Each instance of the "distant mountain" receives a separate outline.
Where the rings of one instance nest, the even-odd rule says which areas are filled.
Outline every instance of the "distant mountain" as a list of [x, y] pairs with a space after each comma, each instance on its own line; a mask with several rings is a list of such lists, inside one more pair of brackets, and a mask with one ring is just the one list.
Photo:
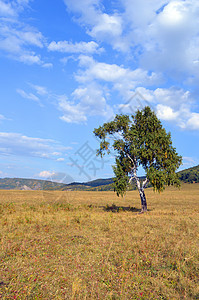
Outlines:
[[[87, 182], [75, 182], [68, 184], [59, 183], [46, 180], [27, 179], [17, 178], [0, 178], [0, 189], [9, 190], [13, 189], [14, 190], [60, 190], [64, 191], [69, 190], [97, 190], [102, 191], [113, 190], [113, 178], [103, 179], [99, 179]], [[199, 165], [194, 167], [178, 172], [180, 180], [185, 183], [199, 183]], [[136, 189], [135, 182], [130, 189]], [[144, 180], [144, 176], [139, 178]]]
[[0, 179], [0, 189], [4, 189], [11, 190], [9, 189], [20, 190], [60, 190], [65, 185], [58, 183], [49, 181], [32, 179], [12, 178], [2, 178], [4, 179]]

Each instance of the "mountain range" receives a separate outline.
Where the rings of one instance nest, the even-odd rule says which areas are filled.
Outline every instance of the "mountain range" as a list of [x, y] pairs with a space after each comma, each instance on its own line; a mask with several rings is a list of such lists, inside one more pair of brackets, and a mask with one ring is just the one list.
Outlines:
[[[68, 184], [60, 183], [47, 180], [28, 179], [20, 178], [0, 178], [0, 189], [7, 190], [63, 190], [61, 191], [68, 190], [101, 190], [99, 191], [113, 190], [113, 185], [112, 187], [113, 180], [112, 178], [104, 179], [97, 179], [92, 181], [84, 182], [75, 182]], [[186, 169], [182, 171], [178, 172], [180, 180], [185, 183], [199, 183], [199, 165], [194, 167]], [[132, 189], [136, 189], [135, 183], [133, 186], [132, 184]], [[142, 179], [145, 177], [139, 177]]]

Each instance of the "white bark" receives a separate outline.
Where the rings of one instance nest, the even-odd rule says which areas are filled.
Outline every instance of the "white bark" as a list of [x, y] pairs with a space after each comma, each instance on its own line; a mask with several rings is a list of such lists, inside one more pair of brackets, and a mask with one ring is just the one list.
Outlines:
[[131, 173], [132, 175], [129, 181], [130, 184], [134, 178], [135, 179], [138, 190], [140, 195], [141, 201], [141, 205], [142, 207], [141, 212], [143, 212], [147, 211], [147, 204], [145, 195], [144, 190], [149, 182], [147, 178], [146, 178], [142, 184], [142, 188], [140, 182], [140, 181], [137, 175], [137, 162], [135, 158], [133, 160], [127, 152], [127, 157], [130, 159], [133, 164], [132, 172]]

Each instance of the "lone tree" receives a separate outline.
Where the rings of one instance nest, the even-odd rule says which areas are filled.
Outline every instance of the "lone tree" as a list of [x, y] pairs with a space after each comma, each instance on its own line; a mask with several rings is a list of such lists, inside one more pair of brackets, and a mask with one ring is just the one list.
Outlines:
[[[138, 111], [130, 117], [127, 115], [117, 115], [113, 121], [106, 123], [94, 130], [94, 135], [100, 139], [100, 146], [97, 151], [97, 155], [104, 156], [106, 151], [109, 155], [111, 146], [116, 153], [115, 165], [113, 168], [115, 174], [114, 183], [114, 189], [117, 193], [117, 195], [123, 196], [134, 178], [135, 179], [141, 200], [141, 212], [147, 211], [147, 204], [144, 190], [149, 182], [153, 186], [154, 190], [160, 192], [164, 190], [165, 185], [173, 185], [179, 187], [180, 183], [178, 176], [175, 172], [178, 169], [182, 162], [182, 157], [177, 154], [176, 150], [172, 145], [171, 134], [166, 132], [156, 115], [148, 105], [143, 109]], [[146, 174], [146, 178], [141, 182], [137, 174], [138, 166], [142, 166]]]

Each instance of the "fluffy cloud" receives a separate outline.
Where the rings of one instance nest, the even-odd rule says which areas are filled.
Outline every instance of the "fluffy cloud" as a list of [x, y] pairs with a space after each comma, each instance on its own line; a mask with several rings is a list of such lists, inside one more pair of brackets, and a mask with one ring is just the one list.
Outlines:
[[38, 157], [47, 159], [51, 159], [55, 160], [57, 159], [53, 153], [58, 152], [62, 153], [72, 148], [65, 147], [60, 144], [56, 141], [48, 139], [35, 138], [22, 135], [23, 134], [16, 133], [12, 133], [0, 132], [0, 155], [4, 155], [5, 156], [9, 155]]
[[65, 0], [64, 1], [69, 11], [77, 14], [78, 16], [77, 20], [87, 28], [87, 33], [94, 38], [99, 41], [105, 41], [112, 44], [113, 47], [121, 50], [126, 47], [125, 43], [122, 40], [123, 25], [123, 21], [121, 17], [118, 13], [114, 12], [110, 14], [103, 12], [103, 6], [99, 0], [90, 1], [92, 0], [79, 1]]
[[168, 106], [160, 104], [158, 104], [157, 107], [157, 115], [161, 120], [172, 121], [176, 120], [179, 116], [180, 112], [174, 112], [172, 108]]
[[43, 63], [39, 55], [35, 54], [29, 47], [34, 46], [41, 48], [43, 47], [43, 41], [44, 39], [41, 33], [37, 31], [33, 28], [29, 28], [22, 24], [17, 23], [13, 22], [5, 22], [0, 28], [0, 35], [1, 39], [0, 44], [0, 50], [4, 51], [10, 57], [20, 61], [27, 64], [38, 64], [42, 65]]
[[199, 130], [199, 114], [192, 111], [193, 105], [196, 101], [192, 95], [190, 91], [186, 91], [181, 88], [176, 88], [172, 87], [167, 89], [165, 88], [149, 89], [142, 87], [137, 87], [132, 97], [126, 102], [122, 104], [116, 106], [118, 112], [120, 113], [131, 114], [135, 112], [135, 110], [139, 109], [147, 105], [151, 106], [152, 109], [156, 111], [158, 118], [165, 121], [171, 122], [175, 124], [182, 129], [189, 130]]
[[63, 115], [60, 119], [68, 123], [85, 123], [88, 116], [97, 116], [95, 115], [107, 116], [112, 115], [112, 111], [111, 106], [107, 105], [106, 100], [101, 89], [97, 85], [91, 84], [86, 87], [79, 87], [73, 92], [71, 96], [74, 101], [69, 101], [66, 96], [57, 96], [58, 106], [59, 110], [62, 111]]
[[76, 14], [76, 19], [87, 28], [87, 33], [97, 40], [106, 42], [112, 45], [114, 49], [121, 51], [128, 51], [131, 57], [142, 63], [144, 67], [152, 70], [165, 71], [169, 72], [173, 76], [180, 76], [182, 71], [198, 73], [199, 20], [198, 15], [199, 5], [198, 1], [192, 0], [187, 0], [183, 1], [177, 0], [170, 0], [166, 1], [162, 0], [120, 0], [120, 7], [117, 12], [114, 6], [111, 13], [111, 6], [108, 13], [106, 13], [102, 3], [98, 0], [93, 1], [87, 0], [74, 1], [72, 0], [64, 0], [68, 10]]
[[120, 92], [120, 93], [126, 100], [134, 94], [134, 89], [141, 84], [145, 84], [147, 86], [151, 86], [161, 81], [162, 79], [160, 75], [155, 73], [150, 73], [143, 69], [139, 68], [132, 70], [128, 68], [114, 64], [101, 63], [96, 61], [92, 58], [84, 55], [79, 56], [79, 62], [80, 68], [75, 77], [78, 82], [82, 84], [88, 83], [94, 81], [96, 81], [104, 83], [108, 83], [112, 84], [112, 88]]
[[7, 17], [12, 16], [10, 17], [14, 17], [18, 16], [19, 13], [29, 4], [30, 0], [11, 0], [13, 1], [0, 0], [0, 16]]
[[7, 3], [3, 1], [0, 1], [0, 16], [14, 16], [15, 14], [15, 12], [11, 5], [11, 3]]
[[69, 174], [64, 173], [60, 172], [48, 171], [41, 171], [37, 176], [41, 178], [44, 178], [48, 180], [52, 180], [50, 181], [66, 184], [68, 184], [75, 181]]
[[133, 70], [114, 64], [98, 62], [91, 57], [84, 55], [79, 55], [79, 69], [75, 76], [76, 79], [79, 85], [74, 91], [71, 96], [75, 101], [68, 101], [66, 99], [59, 101], [59, 108], [64, 112], [64, 116], [61, 119], [67, 122], [76, 123], [86, 121], [88, 116], [100, 115], [110, 119], [114, 114], [113, 110], [107, 102], [112, 92], [117, 91], [122, 95], [123, 100], [127, 101], [134, 96], [136, 87], [140, 85], [141, 83], [150, 86], [155, 84], [161, 80], [160, 74], [150, 73], [140, 68]]
[[199, 40], [198, 36], [199, 32], [199, 23], [198, 14], [199, 4], [196, 0], [175, 1], [171, 0], [166, 2], [165, 1], [137, 0], [132, 1], [124, 0], [126, 26], [127, 25], [132, 29], [128, 31], [128, 37], [127, 41], [134, 47], [139, 47], [141, 55], [139, 55], [139, 60], [145, 67], [163, 72], [167, 71], [173, 77], [178, 78], [180, 75], [180, 79], [184, 76], [183, 72], [194, 73], [198, 74], [198, 66], [196, 62], [198, 61], [198, 52]]
[[117, 15], [109, 15], [105, 13], [99, 14], [97, 21], [95, 25], [89, 32], [89, 34], [97, 39], [102, 40], [107, 40], [111, 37], [115, 37], [115, 38], [119, 37], [122, 33], [122, 19]]
[[81, 106], [80, 104], [76, 104], [73, 102], [69, 101], [65, 98], [59, 97], [61, 99], [58, 101], [58, 105], [60, 112], [61, 110], [63, 114], [64, 115], [60, 117], [61, 120], [67, 123], [81, 123], [86, 121], [87, 120], [87, 116], [84, 114], [86, 113], [81, 110]]
[[54, 174], [55, 176], [55, 172], [53, 171], [43, 171], [41, 172], [37, 175], [41, 178], [49, 178], [53, 176]]
[[45, 39], [40, 31], [28, 25], [23, 23], [19, 21], [20, 13], [22, 12], [29, 2], [29, 0], [11, 1], [9, 2], [0, 0], [0, 16], [2, 16], [1, 20], [0, 31], [0, 51], [7, 55], [8, 57], [19, 61], [29, 65], [36, 64], [46, 67], [46, 63], [42, 61], [40, 55], [36, 53], [32, 49], [32, 47], [43, 48], [45, 43]]
[[51, 51], [58, 51], [64, 53], [83, 53], [87, 54], [98, 53], [102, 51], [102, 50], [96, 42], [92, 41], [87, 43], [85, 42], [73, 43], [66, 41], [62, 41], [56, 42], [54, 41], [49, 44], [48, 49]]
[[182, 125], [183, 128], [191, 130], [199, 130], [199, 113], [191, 113], [187, 115], [189, 116], [189, 117], [186, 123]]
[[70, 100], [65, 96], [60, 98], [58, 102], [59, 109], [63, 112], [62, 120], [69, 123], [76, 123], [85, 122], [88, 116], [99, 115], [106, 116], [110, 116], [114, 115], [113, 111], [107, 103], [107, 99], [113, 94], [114, 90], [121, 94], [124, 103], [115, 105], [115, 112], [131, 113], [141, 106], [145, 105], [149, 105], [156, 110], [158, 117], [162, 120], [175, 123], [182, 129], [198, 130], [198, 114], [192, 111], [193, 105], [196, 101], [191, 92], [182, 88], [171, 87], [169, 88], [153, 88], [163, 80], [159, 73], [149, 72], [140, 68], [133, 70], [114, 64], [110, 64], [98, 62], [91, 57], [84, 55], [79, 55], [79, 69], [75, 76], [76, 80], [79, 84], [72, 94]]
[[62, 162], [66, 160], [63, 158], [59, 158], [55, 161]]
[[199, 130], [199, 114], [192, 112], [192, 108], [194, 100], [190, 91], [186, 91], [181, 88], [179, 89], [173, 87], [166, 89], [160, 88], [153, 90], [148, 89], [139, 87], [135, 90], [142, 95], [142, 98], [147, 100], [148, 104], [153, 106], [157, 112], [157, 116], [162, 120], [172, 122], [179, 126], [180, 128], [190, 130]]

